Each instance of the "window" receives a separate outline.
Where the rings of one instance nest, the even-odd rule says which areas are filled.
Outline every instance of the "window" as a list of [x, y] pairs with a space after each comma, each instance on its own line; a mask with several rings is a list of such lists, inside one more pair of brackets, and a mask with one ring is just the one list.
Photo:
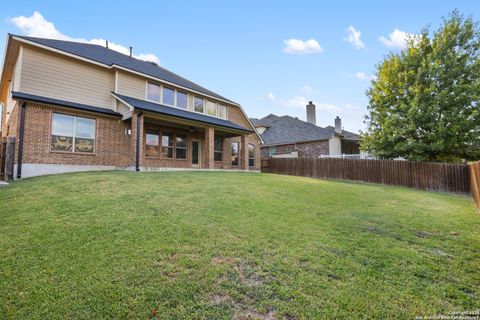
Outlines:
[[176, 94], [176, 105], [178, 108], [187, 109], [188, 105], [187, 94], [183, 92], [177, 91]]
[[214, 161], [222, 161], [223, 147], [223, 137], [219, 136], [215, 136], [214, 139]]
[[156, 102], [160, 102], [160, 97], [161, 89], [160, 85], [152, 84], [154, 83], [147, 82], [147, 100], [155, 101]]
[[92, 119], [61, 114], [53, 113], [52, 116], [51, 145], [51, 149], [54, 151], [78, 152], [87, 153], [94, 153], [96, 120]]
[[223, 119], [227, 119], [227, 107], [223, 105], [219, 104], [218, 103], [217, 110], [217, 115], [218, 117]]
[[162, 158], [173, 158], [173, 152], [174, 142], [173, 133], [167, 130], [164, 130], [162, 134]]
[[95, 120], [54, 113], [53, 112], [52, 119], [51, 146], [54, 151], [84, 152], [93, 153], [95, 130]]
[[252, 167], [255, 165], [255, 146], [252, 144], [248, 144], [248, 152], [249, 162], [249, 166]]
[[204, 112], [204, 99], [198, 97], [194, 97], [194, 111], [202, 113]]
[[231, 150], [232, 166], [238, 166], [239, 152], [239, 143], [237, 142], [232, 142], [231, 146]]
[[146, 137], [146, 157], [158, 157], [159, 153], [159, 134], [157, 130], [147, 130]]
[[179, 159], [186, 159], [187, 157], [187, 135], [185, 134], [177, 134], [176, 137], [176, 158]]
[[206, 105], [206, 112], [207, 114], [212, 116], [216, 116], [217, 112], [216, 107], [216, 103], [209, 100], [207, 100]]
[[272, 156], [276, 154], [276, 148], [275, 146], [271, 146], [270, 148], [269, 146], [269, 156]]
[[165, 104], [173, 106], [175, 105], [174, 102], [174, 90], [166, 87], [163, 87], [163, 104]]

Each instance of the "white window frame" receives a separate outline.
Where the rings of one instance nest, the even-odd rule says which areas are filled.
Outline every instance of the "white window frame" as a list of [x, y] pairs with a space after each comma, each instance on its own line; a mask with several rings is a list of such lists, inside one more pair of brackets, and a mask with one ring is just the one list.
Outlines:
[[[187, 111], [205, 115], [211, 117], [219, 119], [228, 120], [229, 110], [228, 105], [217, 101], [211, 98], [207, 98], [198, 94], [191, 93], [183, 89], [179, 90], [173, 86], [160, 84], [152, 81], [146, 80], [145, 89], [145, 100], [150, 102], [168, 106]], [[157, 101], [148, 99], [148, 85], [149, 83], [160, 87], [160, 101]], [[163, 93], [164, 88], [170, 89], [174, 91], [174, 105], [163, 103], [164, 94]], [[187, 108], [185, 109], [177, 106], [177, 92], [185, 93], [187, 96]], [[215, 103], [215, 115], [211, 115], [207, 113], [207, 108], [206, 104], [207, 100]], [[203, 112], [199, 112], [195, 110], [195, 98], [203, 99]], [[219, 116], [219, 106], [225, 107], [225, 118]], [[190, 95], [192, 98], [190, 101]]]
[[[92, 118], [67, 114], [58, 112], [52, 112], [51, 114], [50, 137], [49, 148], [50, 152], [61, 153], [72, 153], [79, 154], [94, 155], [96, 154], [97, 140], [97, 120], [96, 118]], [[68, 116], [73, 118], [73, 126], [72, 147], [72, 151], [53, 150], [51, 145], [51, 141], [53, 133], [53, 118], [54, 114], [60, 114], [58, 115]], [[95, 121], [94, 122], [94, 147], [92, 152], [87, 152], [75, 151], [76, 139], [76, 129], [77, 123], [76, 118], [81, 118], [91, 120]]]

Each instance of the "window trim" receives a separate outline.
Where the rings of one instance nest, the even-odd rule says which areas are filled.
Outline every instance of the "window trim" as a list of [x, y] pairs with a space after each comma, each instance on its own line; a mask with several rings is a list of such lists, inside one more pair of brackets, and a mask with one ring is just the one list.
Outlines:
[[[90, 117], [86, 116], [73, 115], [68, 113], [52, 111], [50, 113], [50, 125], [49, 148], [49, 152], [56, 153], [72, 154], [91, 155], [96, 156], [97, 150], [97, 141], [98, 123], [97, 118]], [[72, 147], [72, 151], [53, 150], [52, 145], [53, 125], [53, 115], [56, 114], [67, 116], [74, 118], [73, 125]], [[95, 124], [94, 127], [94, 146], [92, 152], [87, 152], [75, 151], [76, 133], [76, 122], [75, 118], [82, 118], [86, 119], [93, 120]]]

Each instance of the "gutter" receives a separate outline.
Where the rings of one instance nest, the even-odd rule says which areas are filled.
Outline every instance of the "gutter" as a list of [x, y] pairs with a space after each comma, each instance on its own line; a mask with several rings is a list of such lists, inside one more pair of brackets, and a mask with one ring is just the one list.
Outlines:
[[136, 138], [135, 165], [135, 171], [140, 171], [139, 159], [140, 145], [140, 126], [141, 128], [140, 121], [143, 114], [144, 113], [140, 113], [137, 115], [136, 132]]
[[24, 138], [25, 128], [25, 112], [27, 104], [26, 102], [23, 102], [21, 107], [20, 118], [19, 139], [18, 153], [17, 166], [17, 179], [21, 178], [22, 171], [23, 151]]

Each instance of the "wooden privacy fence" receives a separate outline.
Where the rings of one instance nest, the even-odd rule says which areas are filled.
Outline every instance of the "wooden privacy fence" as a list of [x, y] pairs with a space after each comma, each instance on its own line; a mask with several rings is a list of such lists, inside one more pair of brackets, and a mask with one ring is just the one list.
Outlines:
[[468, 167], [466, 164], [452, 164], [421, 162], [386, 160], [372, 160], [329, 158], [269, 158], [268, 163], [262, 161], [262, 172], [292, 175], [316, 178], [347, 180], [402, 186], [423, 190], [440, 191], [465, 194], [470, 194], [470, 183]]
[[480, 208], [480, 161], [478, 161], [468, 165], [469, 176], [470, 182], [471, 194], [478, 208]]
[[6, 151], [7, 143], [7, 139], [5, 138], [1, 138], [0, 136], [0, 180], [4, 180], [5, 170]]

